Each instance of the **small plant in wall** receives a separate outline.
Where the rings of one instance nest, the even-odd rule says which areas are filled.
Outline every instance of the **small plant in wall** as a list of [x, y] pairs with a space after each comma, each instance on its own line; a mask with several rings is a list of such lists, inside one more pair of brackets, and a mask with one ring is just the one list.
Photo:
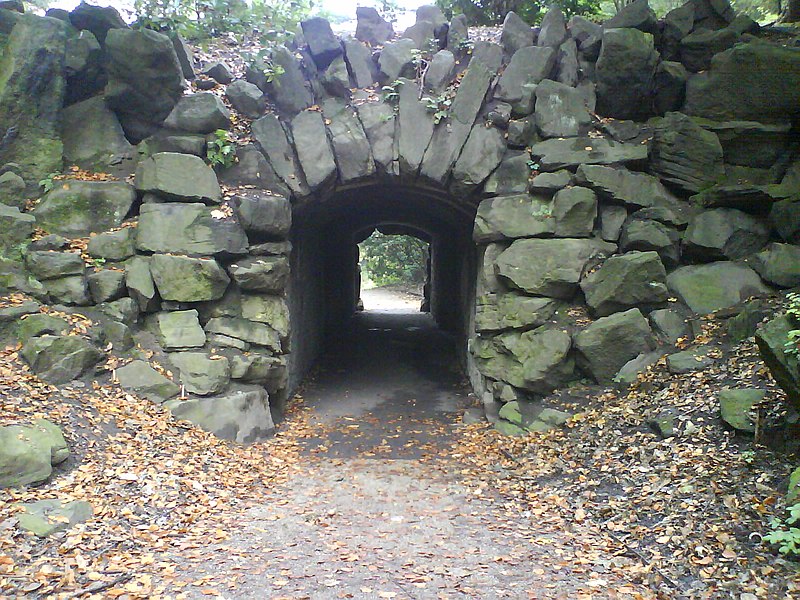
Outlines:
[[423, 98], [427, 109], [434, 113], [434, 124], [438, 125], [442, 121], [448, 117], [450, 107], [452, 103], [452, 99], [448, 94], [443, 94], [435, 98], [427, 97]]
[[405, 83], [401, 80], [396, 80], [391, 83], [382, 87], [381, 89], [383, 96], [384, 101], [388, 103], [395, 104], [399, 101], [399, 88]]
[[228, 131], [221, 129], [217, 129], [207, 143], [207, 150], [206, 154], [209, 164], [213, 167], [219, 166], [225, 168], [232, 166], [236, 161], [236, 150], [235, 145]]
[[39, 181], [39, 185], [42, 189], [44, 193], [50, 192], [54, 187], [57, 180], [61, 177], [61, 173], [57, 172], [52, 172], [43, 179]]
[[787, 508], [789, 515], [786, 519], [774, 518], [771, 523], [772, 531], [764, 537], [764, 541], [778, 546], [778, 551], [782, 554], [795, 557], [800, 556], [800, 502]]
[[265, 79], [265, 83], [278, 83], [278, 79], [286, 72], [283, 66], [273, 61], [271, 54], [272, 52], [272, 44], [268, 48], [263, 48], [256, 53], [245, 53], [245, 60], [249, 67], [262, 73]]
[[787, 296], [787, 314], [797, 328], [793, 329], [788, 332], [788, 338], [785, 344], [785, 353], [800, 357], [800, 293], [789, 293]]

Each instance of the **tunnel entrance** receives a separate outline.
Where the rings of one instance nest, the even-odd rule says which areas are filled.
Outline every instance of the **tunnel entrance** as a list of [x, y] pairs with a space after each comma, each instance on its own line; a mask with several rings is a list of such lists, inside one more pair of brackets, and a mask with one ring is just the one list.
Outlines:
[[[288, 295], [292, 319], [290, 389], [296, 389], [312, 368], [321, 361], [322, 369], [334, 370], [342, 377], [341, 384], [356, 383], [363, 377], [392, 383], [397, 375], [408, 380], [411, 371], [429, 379], [436, 370], [452, 385], [453, 371], [466, 366], [467, 346], [474, 303], [475, 250], [471, 237], [475, 209], [443, 193], [403, 185], [371, 184], [336, 192], [322, 200], [296, 204], [293, 209], [291, 282]], [[362, 284], [359, 245], [377, 232], [380, 236], [411, 236], [422, 242], [425, 248], [420, 302], [414, 310], [388, 313], [360, 309]]]

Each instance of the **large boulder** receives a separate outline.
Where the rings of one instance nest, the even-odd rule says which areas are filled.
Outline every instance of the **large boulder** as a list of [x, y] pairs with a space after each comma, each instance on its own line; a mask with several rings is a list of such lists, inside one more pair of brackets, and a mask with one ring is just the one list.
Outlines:
[[122, 261], [129, 258], [135, 254], [134, 238], [135, 229], [130, 227], [126, 227], [115, 231], [103, 233], [90, 237], [86, 250], [89, 255], [96, 258], [100, 258], [109, 261]]
[[284, 126], [275, 114], [268, 114], [252, 123], [251, 129], [253, 138], [258, 146], [264, 154], [280, 179], [287, 185], [297, 197], [306, 197], [310, 192], [293, 144], [290, 139]]
[[161, 204], [143, 204], [140, 210], [139, 224], [136, 230], [136, 247], [139, 251], [158, 253], [171, 253], [204, 256], [229, 256], [246, 254], [248, 246], [248, 240], [244, 230], [236, 218], [223, 212], [199, 203], [165, 203]]
[[669, 289], [695, 313], [706, 314], [734, 306], [750, 297], [769, 293], [769, 289], [764, 286], [757, 273], [747, 266], [730, 262], [716, 262], [704, 265], [680, 267], [668, 275], [667, 282]]
[[798, 325], [789, 315], [782, 315], [771, 320], [757, 330], [755, 338], [762, 357], [776, 381], [786, 393], [795, 410], [800, 410], [800, 365], [797, 354], [789, 353], [786, 344], [789, 339], [789, 332], [798, 329]]
[[506, 329], [531, 329], [543, 325], [552, 318], [558, 306], [558, 301], [547, 298], [525, 296], [520, 294], [510, 293], [488, 294], [477, 297], [476, 304], [475, 327], [478, 332], [500, 331]]
[[119, 226], [130, 210], [136, 198], [134, 188], [126, 183], [94, 181], [64, 180], [60, 182], [44, 196], [33, 212], [38, 226], [49, 232], [71, 237], [83, 237], [93, 233], [99, 233]]
[[764, 41], [753, 40], [748, 43], [737, 44], [732, 48], [713, 56], [709, 70], [690, 79], [687, 86], [684, 110], [687, 114], [723, 121], [730, 120], [750, 120], [764, 122], [784, 121], [787, 115], [795, 114], [800, 101], [800, 52], [793, 48]]
[[230, 367], [228, 359], [220, 355], [210, 355], [204, 352], [179, 352], [170, 354], [170, 360], [180, 373], [180, 380], [188, 393], [206, 396], [221, 392], [230, 381]]
[[161, 297], [165, 300], [180, 302], [197, 302], [215, 300], [222, 297], [230, 280], [225, 271], [214, 259], [200, 258], [195, 258], [184, 256], [161, 254], [151, 256], [150, 269], [154, 283]]
[[13, 487], [38, 483], [46, 480], [52, 474], [52, 466], [60, 463], [67, 459], [70, 453], [67, 444], [59, 427], [49, 421], [41, 419], [30, 425], [11, 425], [0, 428], [0, 488]]
[[152, 134], [169, 114], [182, 94], [183, 73], [170, 37], [149, 29], [134, 30], [128, 29], [113, 29], [108, 32], [105, 44], [109, 80], [105, 92], [106, 103], [116, 112], [129, 139], [135, 144]]
[[585, 295], [587, 303], [595, 315], [604, 316], [631, 308], [658, 304], [666, 301], [669, 295], [666, 284], [666, 271], [657, 253], [653, 252], [630, 252], [622, 255], [611, 257], [596, 271], [587, 276], [580, 284]]
[[769, 239], [769, 227], [762, 220], [735, 209], [719, 208], [701, 212], [690, 221], [683, 240], [685, 254], [702, 261], [722, 260], [726, 259], [733, 260], [744, 258], [763, 249]]
[[165, 152], [152, 155], [140, 163], [136, 172], [136, 189], [143, 193], [152, 193], [170, 200], [217, 203], [221, 200], [221, 192], [217, 178], [213, 170], [200, 158], [192, 155]]
[[509, 11], [506, 15], [503, 23], [500, 41], [504, 51], [508, 56], [512, 56], [521, 48], [534, 45], [534, 34], [530, 25], [524, 21], [513, 11]]
[[95, 97], [67, 107], [62, 113], [61, 131], [64, 146], [63, 151], [65, 161], [69, 164], [92, 170], [105, 171], [123, 160], [133, 160], [134, 148], [127, 140], [117, 117], [106, 105], [101, 97]]
[[4, 132], [0, 146], [1, 163], [13, 162], [20, 166], [20, 175], [29, 183], [37, 182], [62, 169], [62, 145], [59, 128], [59, 122], [65, 87], [63, 70], [67, 29], [64, 23], [58, 20], [5, 11], [1, 19], [3, 35], [0, 44], [3, 49], [2, 72], [0, 87], [0, 131]]
[[264, 440], [271, 436], [275, 428], [271, 417], [267, 392], [262, 387], [250, 386], [219, 396], [196, 399], [168, 401], [166, 405], [177, 419], [187, 420], [201, 428], [221, 438], [242, 443], [252, 443]]
[[66, 383], [78, 378], [103, 359], [104, 354], [88, 341], [80, 336], [63, 335], [57, 336], [46, 335], [30, 339], [22, 348], [21, 354], [36, 375], [46, 382], [58, 385]]
[[[272, 51], [271, 60], [274, 65], [279, 67], [284, 71], [272, 81], [262, 83], [249, 77], [250, 73], [248, 69], [248, 80], [257, 85], [263, 90], [270, 95], [280, 109], [289, 115], [295, 115], [314, 104], [313, 96], [306, 84], [306, 80], [298, 60], [292, 51], [280, 45]], [[263, 68], [259, 74], [263, 78]]]
[[800, 286], [800, 247], [788, 244], [772, 243], [761, 252], [752, 257], [748, 262], [759, 274], [765, 282], [781, 287], [791, 288]]
[[604, 384], [611, 383], [615, 376], [624, 365], [641, 354], [651, 351], [656, 346], [649, 324], [637, 307], [626, 311], [613, 314], [599, 319], [574, 336], [574, 344], [586, 368], [599, 383]]
[[537, 237], [547, 237], [552, 236], [555, 230], [555, 222], [552, 216], [552, 202], [547, 198], [525, 194], [518, 194], [487, 199], [482, 201], [478, 208], [473, 233], [474, 240], [479, 243], [510, 238]]
[[602, 46], [596, 66], [597, 86], [597, 109], [600, 114], [616, 118], [641, 120], [650, 116], [652, 110], [649, 99], [659, 55], [655, 49], [653, 35], [631, 28], [607, 29], [603, 31]]
[[515, 241], [495, 261], [496, 272], [515, 287], [534, 295], [548, 296], [568, 300], [577, 292], [580, 279], [590, 263], [597, 262], [610, 255], [616, 250], [616, 246], [602, 241], [587, 239], [555, 239], [549, 240], [524, 239]]
[[717, 135], [702, 128], [689, 117], [681, 113], [674, 112], [666, 114], [656, 127], [651, 148], [651, 159], [650, 170], [665, 182], [687, 192], [695, 193], [718, 183], [724, 177], [723, 150]]
[[657, 17], [655, 12], [649, 5], [648, 0], [636, 0], [626, 5], [610, 19], [603, 24], [606, 29], [619, 28], [634, 28], [646, 32], [655, 33], [657, 26]]
[[230, 112], [218, 96], [209, 92], [205, 92], [182, 97], [175, 106], [164, 122], [165, 127], [191, 133], [208, 134], [220, 129], [228, 129], [231, 123]]
[[244, 80], [237, 80], [226, 87], [226, 96], [235, 110], [250, 119], [257, 119], [262, 115], [266, 107], [267, 101], [261, 89], [256, 85]]
[[156, 370], [146, 362], [141, 360], [135, 360], [115, 370], [115, 374], [122, 388], [154, 402], [161, 403], [177, 395], [180, 391], [180, 387], [175, 383]]

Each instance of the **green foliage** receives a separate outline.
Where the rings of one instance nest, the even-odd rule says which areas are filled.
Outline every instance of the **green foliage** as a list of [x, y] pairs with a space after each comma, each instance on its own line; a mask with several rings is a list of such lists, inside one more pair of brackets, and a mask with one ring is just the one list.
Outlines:
[[228, 132], [222, 129], [219, 129], [214, 132], [213, 137], [207, 144], [207, 160], [211, 166], [219, 166], [227, 168], [233, 165], [236, 161], [236, 150], [235, 145]]
[[254, 35], [270, 41], [279, 41], [278, 38], [285, 38], [296, 29], [297, 24], [310, 13], [312, 6], [311, 0], [293, 0], [289, 2], [273, 0], [135, 0], [133, 8], [138, 18], [133, 26], [153, 29], [159, 31], [173, 31], [189, 39], [201, 40], [227, 33]]
[[51, 191], [55, 187], [55, 182], [62, 173], [56, 172], [51, 172], [47, 177], [43, 179], [38, 182], [44, 193]]
[[359, 245], [362, 271], [366, 277], [379, 285], [387, 285], [395, 283], [405, 283], [420, 284], [424, 282], [426, 273], [427, 253], [427, 243], [415, 237], [404, 235], [386, 235], [377, 231]]
[[590, 17], [599, 14], [600, 10], [601, 0], [555, 0], [551, 2], [539, 0], [436, 0], [436, 5], [440, 7], [449, 19], [455, 14], [465, 14], [470, 24], [481, 25], [493, 25], [501, 23], [509, 11], [513, 11], [531, 25], [539, 23], [550, 7], [559, 7], [568, 18], [574, 15], [580, 15]]
[[787, 314], [793, 322], [798, 328], [790, 330], [788, 334], [788, 338], [785, 344], [785, 352], [796, 356], [800, 356], [800, 293], [789, 293], [787, 296]]
[[435, 98], [429, 97], [421, 98], [425, 103], [427, 110], [434, 113], [434, 124], [438, 125], [443, 120], [447, 118], [449, 114], [449, 110], [452, 104], [453, 98], [452, 94], [446, 92]]
[[771, 521], [772, 532], [763, 537], [766, 542], [777, 545], [780, 553], [785, 555], [800, 556], [800, 527], [795, 526], [800, 524], [800, 502], [787, 508], [789, 515], [785, 520], [776, 518]]
[[382, 86], [381, 90], [383, 94], [383, 98], [385, 102], [396, 104], [399, 100], [399, 87], [405, 83], [401, 80], [395, 80], [390, 84]]
[[96, 269], [100, 269], [106, 262], [106, 258], [96, 257], [90, 260], [90, 265]]

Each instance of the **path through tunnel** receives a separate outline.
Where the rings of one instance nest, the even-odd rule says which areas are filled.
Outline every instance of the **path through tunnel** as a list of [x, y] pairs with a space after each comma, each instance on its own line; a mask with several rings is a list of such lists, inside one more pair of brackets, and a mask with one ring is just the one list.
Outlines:
[[[465, 406], [467, 391], [463, 377], [474, 297], [475, 251], [471, 238], [474, 209], [449, 197], [421, 189], [395, 185], [371, 185], [338, 192], [325, 200], [294, 207], [292, 282], [289, 294], [293, 322], [291, 388], [304, 381], [305, 404], [312, 406], [320, 425], [340, 430], [327, 432], [329, 443], [342, 442], [335, 453], [370, 453], [401, 457], [412, 448], [417, 452], [429, 437], [441, 435], [445, 421]], [[358, 244], [377, 229], [385, 233], [411, 235], [428, 243], [430, 256], [425, 311], [359, 311], [360, 281]], [[409, 445], [407, 435], [417, 436]]]

